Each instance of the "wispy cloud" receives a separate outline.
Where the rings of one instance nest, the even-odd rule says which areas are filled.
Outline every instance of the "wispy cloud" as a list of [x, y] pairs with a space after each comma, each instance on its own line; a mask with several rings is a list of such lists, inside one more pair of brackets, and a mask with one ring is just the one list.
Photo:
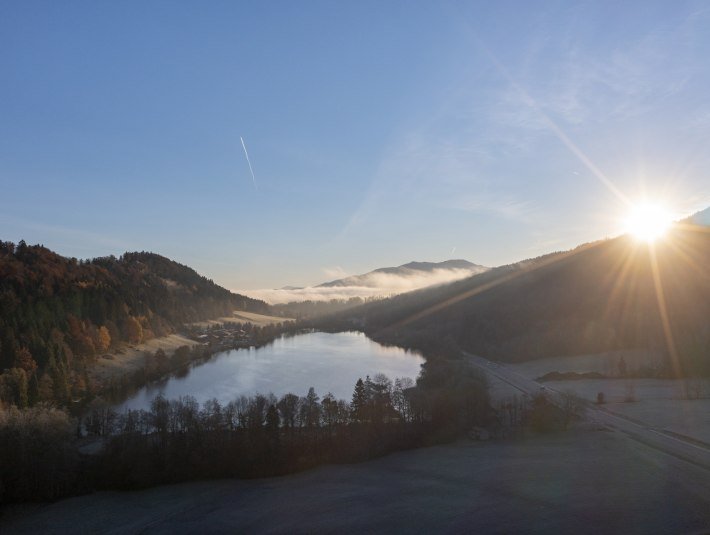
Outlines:
[[[470, 73], [445, 85], [454, 89], [443, 90], [438, 105], [422, 108], [432, 110], [395, 130], [359, 207], [353, 213], [338, 238], [377, 219], [389, 206], [407, 204], [424, 211], [428, 208], [462, 210], [533, 224], [560, 211], [549, 191], [552, 186], [565, 193], [566, 183], [586, 181], [593, 176], [607, 187], [616, 203], [630, 203], [632, 180], [618, 171], [627, 163], [632, 142], [643, 146], [647, 122], [660, 126], [668, 119], [648, 118], [674, 108], [667, 102], [680, 99], [705, 65], [696, 45], [709, 21], [707, 12], [697, 12], [644, 33], [633, 31], [618, 38], [590, 41], [588, 21], [601, 19], [601, 9], [592, 5], [575, 8], [569, 24], [555, 30], [544, 20], [540, 34], [532, 37], [530, 46], [515, 59], [506, 42], [500, 54], [513, 64], [502, 66], [509, 74], [485, 77], [496, 51], [475, 50]], [[710, 107], [680, 118], [672, 126], [710, 132]], [[648, 151], [660, 138], [649, 135]], [[480, 44], [473, 30], [470, 41]], [[484, 91], [480, 90], [482, 80], [488, 84]], [[577, 198], [573, 201], [579, 206], [585, 204]], [[612, 204], [605, 198], [600, 203]]]
[[[572, 34], [549, 43], [554, 49], [547, 50], [547, 55], [534, 58], [514, 77], [541, 110], [571, 125], [601, 123], [640, 115], [652, 110], [667, 99], [682, 92], [704, 62], [699, 61], [694, 43], [700, 29], [707, 26], [708, 13], [700, 11], [688, 16], [677, 25], [629, 38], [624, 42], [615, 41], [614, 48], [604, 47], [602, 41], [593, 48]], [[498, 103], [490, 109], [496, 119], [516, 129], [523, 128], [541, 131], [547, 129], [544, 117], [530, 109], [526, 96], [513, 88], [501, 92]]]
[[424, 209], [428, 206], [451, 207], [460, 196], [479, 186], [485, 186], [488, 181], [482, 169], [484, 163], [493, 160], [486, 141], [477, 129], [468, 126], [463, 130], [447, 131], [447, 127], [454, 116], [460, 121], [460, 110], [453, 105], [431, 117], [422, 125], [400, 133], [386, 149], [361, 204], [353, 213], [342, 231], [341, 236], [375, 218], [376, 214], [389, 206], [406, 204]]
[[462, 210], [474, 212], [485, 212], [495, 214], [511, 220], [523, 222], [528, 222], [532, 221], [537, 211], [535, 204], [531, 201], [495, 196], [484, 194], [475, 194], [462, 197], [453, 204], [454, 207]]

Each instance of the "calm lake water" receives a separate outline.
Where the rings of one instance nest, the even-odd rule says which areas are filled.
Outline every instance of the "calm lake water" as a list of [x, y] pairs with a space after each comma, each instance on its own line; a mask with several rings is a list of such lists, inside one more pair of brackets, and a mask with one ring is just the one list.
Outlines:
[[119, 412], [128, 409], [148, 409], [152, 399], [161, 393], [168, 399], [191, 394], [201, 403], [213, 397], [225, 403], [241, 395], [266, 394], [272, 392], [279, 397], [288, 392], [303, 396], [312, 385], [320, 396], [330, 392], [337, 398], [351, 399], [354, 385], [358, 378], [383, 372], [393, 380], [397, 377], [417, 378], [424, 359], [418, 354], [393, 347], [386, 347], [372, 341], [361, 333], [351, 332], [335, 334], [317, 332], [280, 338], [269, 345], [258, 349], [243, 349], [226, 351], [215, 355], [209, 361], [194, 366], [185, 377], [172, 377], [159, 383], [146, 386], [116, 408]]

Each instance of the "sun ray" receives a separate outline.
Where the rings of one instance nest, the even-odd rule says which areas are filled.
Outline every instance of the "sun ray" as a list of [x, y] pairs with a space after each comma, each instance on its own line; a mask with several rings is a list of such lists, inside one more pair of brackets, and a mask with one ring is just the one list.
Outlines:
[[649, 248], [651, 269], [660, 318], [662, 323], [663, 333], [673, 370], [677, 378], [683, 378], [683, 372], [676, 347], [669, 318], [658, 260], [655, 247], [652, 243]]
[[577, 255], [594, 247], [598, 247], [602, 242], [593, 242], [595, 243], [586, 244], [568, 252], [556, 254], [550, 258], [536, 262], [531, 266], [516, 270], [490, 282], [471, 289], [442, 301], [388, 326], [388, 328], [399, 328], [428, 316], [462, 301], [487, 291], [500, 285], [516, 279], [545, 267], [559, 262]]
[[612, 288], [605, 309], [605, 318], [612, 309], [616, 300], [621, 298], [621, 293], [628, 286], [627, 284], [631, 270], [634, 265], [637, 249], [635, 243], [630, 250], [618, 260], [617, 264], [621, 264], [619, 268], [610, 271], [609, 277], [612, 281]]
[[674, 240], [668, 240], [667, 245], [673, 249], [675, 253], [677, 253], [696, 273], [700, 279], [706, 279], [710, 276], [710, 272], [701, 265], [692, 257], [692, 253], [695, 252], [695, 249], [683, 243], [683, 240], [680, 240], [678, 236], [674, 236]]

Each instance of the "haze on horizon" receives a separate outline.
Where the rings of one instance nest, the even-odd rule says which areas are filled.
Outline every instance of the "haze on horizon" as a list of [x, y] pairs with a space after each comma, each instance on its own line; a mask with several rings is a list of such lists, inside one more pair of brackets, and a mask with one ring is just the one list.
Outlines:
[[[439, 261], [454, 257], [493, 267], [619, 233], [630, 201], [660, 198], [678, 217], [710, 205], [708, 137], [710, 130], [709, 10], [703, 2], [575, 2], [416, 5], [397, 3], [239, 5], [184, 3], [60, 4], [30, 1], [0, 6], [0, 183], [5, 201], [0, 212], [0, 239], [44, 244], [64, 255], [85, 258], [139, 250], [153, 251], [182, 262], [231, 290], [319, 284], [333, 272], [359, 273], [412, 260]], [[247, 162], [241, 139], [250, 150]]]
[[487, 267], [472, 264], [468, 266], [462, 265], [463, 260], [453, 260], [458, 265], [437, 264], [429, 269], [412, 269], [410, 264], [397, 267], [388, 267], [385, 271], [381, 268], [364, 274], [354, 275], [335, 271], [330, 273], [336, 280], [317, 285], [302, 287], [287, 286], [275, 289], [240, 290], [236, 291], [255, 299], [259, 299], [271, 304], [280, 304], [301, 301], [315, 301], [348, 300], [352, 298], [382, 298], [419, 289], [430, 286], [444, 284], [459, 280], [487, 271]]

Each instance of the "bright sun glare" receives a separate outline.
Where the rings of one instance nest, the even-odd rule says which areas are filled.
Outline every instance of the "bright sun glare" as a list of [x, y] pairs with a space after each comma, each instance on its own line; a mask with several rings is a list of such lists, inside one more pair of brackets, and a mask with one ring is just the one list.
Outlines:
[[672, 216], [664, 206], [654, 203], [643, 203], [633, 207], [626, 220], [626, 231], [638, 239], [648, 242], [652, 242], [663, 236], [671, 224]]

